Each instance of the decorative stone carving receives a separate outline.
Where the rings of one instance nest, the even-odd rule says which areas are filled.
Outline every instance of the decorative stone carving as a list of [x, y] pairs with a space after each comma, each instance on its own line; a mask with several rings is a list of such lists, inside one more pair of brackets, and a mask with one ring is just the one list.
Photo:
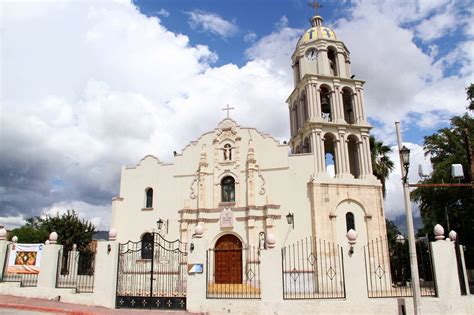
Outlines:
[[439, 224], [438, 224], [434, 227], [434, 231], [435, 239], [438, 240], [444, 240], [444, 228]]
[[261, 185], [259, 193], [260, 195], [264, 195], [266, 193], [266, 189], [264, 188], [265, 184], [265, 180], [263, 176], [262, 177], [260, 170], [260, 168], [257, 164], [256, 169], [257, 167], [258, 176], [262, 181], [262, 185]]
[[197, 224], [194, 230], [194, 234], [196, 238], [201, 238], [203, 236], [204, 228], [201, 224]]
[[109, 236], [109, 241], [115, 241], [117, 237], [117, 230], [115, 228], [111, 228], [109, 231], [108, 238]]
[[191, 193], [190, 194], [190, 198], [192, 199], [196, 199], [196, 193], [193, 187], [194, 185], [198, 180], [198, 175], [197, 173], [194, 177], [192, 182], [190, 186]]
[[220, 227], [223, 228], [233, 228], [234, 224], [234, 216], [232, 210], [229, 208], [224, 208], [220, 215]]
[[53, 231], [53, 232], [50, 233], [49, 238], [51, 244], [55, 244], [57, 243], [58, 235], [57, 233]]
[[276, 244], [276, 239], [274, 235], [275, 234], [269, 233], [266, 238], [267, 247], [270, 248], [274, 248]]
[[457, 240], [457, 233], [453, 230], [451, 230], [448, 235], [450, 240], [454, 242], [455, 241]]

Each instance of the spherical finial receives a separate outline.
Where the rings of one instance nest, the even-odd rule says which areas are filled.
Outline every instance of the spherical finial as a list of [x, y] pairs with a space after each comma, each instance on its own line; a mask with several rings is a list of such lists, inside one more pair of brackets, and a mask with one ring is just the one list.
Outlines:
[[109, 231], [108, 236], [109, 241], [115, 241], [117, 237], [117, 230], [115, 228], [111, 228]]
[[439, 224], [438, 224], [434, 227], [434, 231], [435, 239], [438, 240], [443, 240], [445, 239], [444, 234], [444, 228]]
[[48, 241], [47, 239], [45, 242], [45, 245], [49, 245], [50, 243], [49, 239]]
[[351, 229], [346, 233], [347, 240], [348, 238], [348, 243], [351, 245], [355, 245], [356, 243], [357, 236], [357, 232], [355, 230]]
[[455, 241], [457, 240], [457, 233], [453, 230], [451, 230], [448, 235], [450, 240], [454, 242]]
[[18, 241], [18, 237], [17, 236], [13, 236], [12, 238], [12, 242], [15, 243], [19, 242]]
[[404, 236], [400, 234], [399, 233], [396, 237], [396, 242], [400, 244], [404, 244], [405, 242], [406, 241]]
[[276, 244], [276, 239], [274, 235], [275, 234], [269, 233], [266, 238], [267, 247], [270, 248], [274, 248]]
[[0, 230], [0, 240], [6, 240], [7, 236], [7, 232], [5, 228], [3, 226]]
[[51, 244], [55, 244], [57, 243], [58, 235], [57, 233], [53, 231], [53, 232], [50, 233], [49, 238]]
[[194, 232], [196, 238], [201, 238], [203, 236], [204, 228], [200, 223], [197, 225], [196, 226]]

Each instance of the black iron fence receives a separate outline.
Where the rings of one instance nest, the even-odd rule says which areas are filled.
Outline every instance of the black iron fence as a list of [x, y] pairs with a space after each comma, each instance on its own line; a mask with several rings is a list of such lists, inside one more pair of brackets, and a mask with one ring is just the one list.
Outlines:
[[[409, 256], [408, 243], [404, 239], [392, 240], [383, 237], [370, 241], [365, 247], [365, 255], [368, 295], [370, 297], [404, 297], [413, 296], [411, 281], [411, 272]], [[420, 282], [421, 296], [436, 296], [436, 286], [433, 274], [431, 252], [431, 248], [427, 238], [419, 238], [416, 243], [418, 268]]]
[[283, 299], [319, 299], [346, 298], [343, 264], [342, 248], [337, 244], [309, 237], [294, 244], [282, 248], [283, 293]]
[[[30, 272], [25, 269], [25, 273], [11, 272], [8, 269], [8, 263], [10, 259], [10, 255], [15, 255], [15, 251], [12, 251], [12, 246], [15, 246], [15, 243], [13, 243], [8, 245], [5, 257], [5, 263], [4, 261], [2, 280], [4, 282], [20, 282], [21, 287], [36, 287], [38, 279], [38, 272]], [[19, 259], [16, 256], [15, 259]]]
[[161, 235], [157, 233], [146, 234], [139, 243], [130, 241], [119, 246], [118, 265], [116, 308], [167, 309], [186, 309], [186, 291], [187, 259], [186, 244], [178, 240], [168, 241]]
[[223, 249], [211, 249], [207, 250], [206, 268], [207, 290], [206, 294], [207, 298], [240, 299], [258, 299], [261, 297], [260, 274], [260, 253], [258, 248], [249, 246], [243, 246], [243, 248]]
[[94, 286], [95, 256], [95, 252], [90, 250], [80, 251], [74, 251], [60, 250], [58, 254], [58, 258], [56, 278], [56, 288], [74, 288], [78, 293], [85, 292], [93, 292]]

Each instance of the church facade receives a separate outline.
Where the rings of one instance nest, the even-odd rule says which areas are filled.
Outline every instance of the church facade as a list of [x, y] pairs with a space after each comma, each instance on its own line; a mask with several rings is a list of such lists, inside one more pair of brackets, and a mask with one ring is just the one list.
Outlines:
[[[111, 226], [117, 229], [119, 241], [140, 240], [148, 233], [159, 232], [168, 240], [178, 239], [187, 243], [199, 225], [212, 246], [216, 247], [221, 241], [232, 239], [242, 245], [258, 246], [261, 232], [265, 232], [267, 243], [280, 247], [306, 237], [312, 237], [340, 243], [345, 242], [345, 234], [351, 228], [357, 231], [360, 243], [386, 234], [381, 183], [373, 176], [369, 143], [369, 126], [364, 111], [363, 82], [351, 75], [349, 50], [330, 28], [324, 27], [320, 16], [316, 15], [311, 20], [312, 26], [300, 38], [291, 59], [294, 79], [294, 89], [287, 100], [291, 130], [291, 140], [284, 144], [255, 128], [241, 126], [230, 118], [223, 119], [217, 127], [189, 143], [181, 152], [176, 154], [171, 164], [162, 163], [159, 158], [151, 155], [146, 156], [135, 166], [122, 167], [120, 194], [113, 199]], [[157, 230], [157, 220], [163, 223], [161, 229]]]

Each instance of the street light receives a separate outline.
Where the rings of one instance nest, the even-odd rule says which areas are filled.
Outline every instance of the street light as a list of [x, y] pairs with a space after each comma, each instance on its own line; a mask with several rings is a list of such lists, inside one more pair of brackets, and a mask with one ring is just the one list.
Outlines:
[[403, 182], [404, 184], [407, 183], [409, 166], [410, 166], [410, 149], [409, 149], [405, 146], [403, 146], [401, 150], [400, 148], [400, 154], [401, 162], [403, 165], [405, 172], [404, 171]]
[[286, 216], [287, 222], [290, 226], [291, 224], [293, 229], [294, 229], [294, 214], [289, 212]]
[[156, 222], [158, 229], [158, 233], [161, 234], [162, 228], [164, 224], [166, 228], [166, 235], [168, 232], [168, 220], [164, 221], [163, 221], [160, 217]]
[[402, 141], [400, 129], [400, 124], [397, 120], [395, 124], [397, 135], [397, 139], [400, 159], [402, 178], [404, 196], [406, 216], [408, 240], [411, 273], [413, 296], [414, 310], [414, 314], [417, 315], [421, 314], [421, 295], [417, 261], [416, 248], [414, 234], [414, 228], [411, 203], [410, 196], [408, 178], [408, 174], [410, 163], [410, 150], [406, 147], [402, 145]]

